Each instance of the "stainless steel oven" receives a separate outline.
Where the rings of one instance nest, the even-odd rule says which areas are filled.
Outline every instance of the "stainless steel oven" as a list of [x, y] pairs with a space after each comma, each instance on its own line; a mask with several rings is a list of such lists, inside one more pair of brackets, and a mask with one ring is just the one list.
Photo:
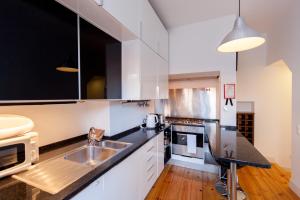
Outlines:
[[[180, 155], [195, 158], [204, 158], [204, 127], [202, 126], [179, 125], [173, 125], [172, 128], [172, 153], [176, 155]], [[190, 151], [189, 153], [188, 142], [188, 135], [194, 135], [195, 137], [195, 141], [196, 151], [192, 153]]]

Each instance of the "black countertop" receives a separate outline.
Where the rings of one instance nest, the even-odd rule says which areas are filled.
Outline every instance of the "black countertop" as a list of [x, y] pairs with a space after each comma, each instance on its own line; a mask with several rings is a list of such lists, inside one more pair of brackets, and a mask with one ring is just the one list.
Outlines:
[[205, 130], [209, 141], [209, 145], [211, 153], [214, 158], [217, 162], [228, 163], [232, 162], [236, 163], [240, 166], [251, 166], [263, 168], [271, 168], [271, 165], [265, 157], [250, 143], [247, 139], [232, 128], [225, 127], [221, 127], [216, 123], [206, 123]]
[[[38, 200], [43, 199], [52, 200], [69, 199], [78, 193], [87, 186], [126, 158], [146, 143], [164, 130], [164, 129], [149, 130], [137, 128], [125, 134], [123, 132], [122, 137], [113, 137], [120, 141], [132, 143], [130, 147], [121, 152], [111, 159], [97, 167], [81, 178], [55, 195], [52, 195], [37, 188], [31, 186], [22, 182], [16, 180], [9, 177], [0, 180], [0, 200]], [[85, 140], [62, 148], [56, 149], [40, 155], [40, 160], [42, 161], [64, 153], [87, 144], [87, 140]]]

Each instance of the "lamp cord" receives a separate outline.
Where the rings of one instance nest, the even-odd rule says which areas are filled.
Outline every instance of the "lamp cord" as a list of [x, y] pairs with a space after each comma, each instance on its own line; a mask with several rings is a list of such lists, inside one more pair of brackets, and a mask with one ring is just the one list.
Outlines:
[[239, 1], [238, 10], [239, 8], [238, 13], [238, 14], [240, 18], [241, 10], [241, 5], [240, 0]]
[[[240, 18], [241, 15], [241, 4], [240, 0], [238, 2], [238, 14]], [[236, 71], [238, 71], [238, 64], [239, 58], [238, 60], [239, 56], [238, 52], [236, 52]]]

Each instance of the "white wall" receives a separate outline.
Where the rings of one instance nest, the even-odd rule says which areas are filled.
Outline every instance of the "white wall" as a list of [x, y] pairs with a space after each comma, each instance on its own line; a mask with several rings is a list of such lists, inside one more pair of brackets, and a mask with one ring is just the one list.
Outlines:
[[110, 136], [137, 126], [141, 124], [144, 117], [154, 107], [141, 108], [134, 104], [122, 104], [118, 101], [114, 102], [104, 101], [88, 101], [83, 103], [71, 104], [43, 105], [10, 106], [0, 106], [0, 114], [16, 114], [26, 116], [32, 119], [35, 124], [34, 131], [37, 131], [40, 135], [40, 146], [42, 146], [81, 135], [87, 133], [92, 126], [106, 130], [105, 131], [105, 135]]
[[107, 117], [109, 112], [108, 108], [108, 102], [102, 101], [97, 102], [93, 102], [73, 104], [42, 105], [11, 106], [0, 106], [0, 114], [16, 114], [25, 116], [31, 118], [35, 124], [34, 131], [37, 131], [40, 135], [40, 146], [42, 146], [62, 140], [78, 136], [87, 133], [90, 127], [94, 126], [105, 130], [109, 129], [109, 122]]
[[110, 104], [110, 118], [109, 116], [110, 122], [110, 130], [108, 134], [107, 132], [107, 136], [111, 136], [140, 125], [143, 123], [143, 119], [145, 118], [147, 113], [153, 113], [154, 109], [154, 105], [152, 101], [150, 102], [149, 103], [149, 107], [140, 107], [135, 103], [123, 104], [117, 101], [111, 101]]
[[[174, 28], [169, 30], [170, 44], [170, 74], [196, 73], [201, 72], [205, 72], [220, 71], [220, 89], [226, 83], [236, 83], [235, 58], [235, 54], [229, 53], [230, 54], [218, 53], [216, 49], [223, 38], [232, 28], [235, 16], [232, 15], [216, 19]], [[221, 124], [226, 125], [236, 125], [236, 101], [234, 101], [234, 107], [228, 106], [224, 110], [225, 101], [222, 97], [224, 96], [223, 89], [221, 89], [220, 100], [220, 116]]]
[[300, 124], [300, 62], [300, 58], [299, 54], [300, 50], [300, 37], [299, 39], [300, 31], [300, 0], [289, 0], [291, 3], [291, 7], [289, 11], [278, 25], [278, 32], [280, 33], [276, 33], [281, 36], [279, 44], [273, 46], [278, 47], [273, 51], [278, 51], [281, 57], [288, 65], [292, 71], [293, 80], [292, 95], [292, 153], [292, 178], [290, 184], [291, 188], [300, 196], [300, 134], [297, 134], [297, 128]]
[[[284, 0], [286, 1], [275, 0], [277, 1], [270, 0], [266, 1], [246, 1], [245, 3], [255, 4], [252, 10], [245, 9], [246, 13], [242, 12], [248, 17], [247, 11], [253, 19], [249, 22], [260, 25], [261, 30], [267, 33], [268, 37], [267, 40], [268, 50], [267, 52], [268, 64], [281, 60], [283, 60], [287, 64], [292, 72], [292, 124], [291, 139], [292, 140], [291, 144], [292, 152], [291, 161], [292, 177], [290, 183], [291, 188], [300, 196], [300, 135], [297, 134], [297, 126], [300, 125], [300, 58], [299, 54], [300, 50], [300, 37], [299, 39], [300, 31], [300, 0]], [[277, 147], [283, 149], [290, 148], [290, 145]], [[271, 4], [274, 6], [267, 6]], [[247, 4], [245, 7], [249, 7]]]
[[239, 54], [239, 67], [237, 73], [237, 93], [238, 101], [253, 101], [255, 105], [254, 109], [255, 115], [255, 126], [254, 135], [255, 147], [272, 162], [275, 162], [286, 168], [291, 168], [291, 119], [292, 97], [292, 74], [287, 65], [282, 61], [277, 62], [267, 66], [267, 55], [267, 46], [265, 45], [258, 48], [245, 52]]

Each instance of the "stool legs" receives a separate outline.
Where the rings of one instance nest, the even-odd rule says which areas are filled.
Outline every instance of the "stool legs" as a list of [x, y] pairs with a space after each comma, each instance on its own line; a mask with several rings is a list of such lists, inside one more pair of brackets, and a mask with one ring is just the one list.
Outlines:
[[231, 163], [230, 166], [230, 168], [225, 170], [226, 177], [225, 175], [220, 177], [216, 182], [215, 186], [217, 191], [223, 196], [226, 196], [228, 200], [243, 200], [247, 199], [247, 196], [238, 183], [237, 168], [237, 164], [235, 163]]
[[229, 200], [231, 196], [230, 193], [231, 195], [231, 182], [232, 182], [231, 178], [232, 178], [230, 169], [227, 169], [227, 196]]
[[229, 189], [230, 193], [230, 200], [237, 200], [237, 167], [236, 163], [232, 162], [230, 164], [230, 175], [231, 179], [230, 190]]

